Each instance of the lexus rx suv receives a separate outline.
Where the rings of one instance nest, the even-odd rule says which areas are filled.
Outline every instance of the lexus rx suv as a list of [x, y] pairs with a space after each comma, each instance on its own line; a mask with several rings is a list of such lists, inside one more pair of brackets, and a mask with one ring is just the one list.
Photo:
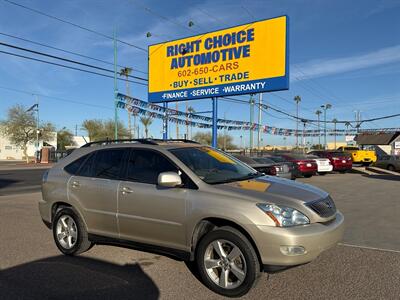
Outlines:
[[206, 287], [224, 296], [237, 297], [246, 294], [254, 285], [262, 271], [272, 272], [307, 263], [314, 259], [323, 251], [335, 245], [342, 238], [344, 227], [344, 217], [337, 209], [329, 194], [313, 186], [262, 174], [224, 152], [187, 140], [168, 140], [139, 139], [126, 141], [120, 140], [89, 143], [73, 152], [52, 167], [43, 177], [42, 192], [39, 208], [42, 220], [52, 231], [56, 246], [64, 255], [78, 255], [99, 244], [120, 246], [164, 255], [187, 262]]

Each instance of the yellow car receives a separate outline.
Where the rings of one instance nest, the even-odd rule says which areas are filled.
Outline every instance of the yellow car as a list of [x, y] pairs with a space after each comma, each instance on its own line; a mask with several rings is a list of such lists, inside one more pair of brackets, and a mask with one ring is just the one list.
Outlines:
[[358, 147], [354, 146], [342, 146], [337, 149], [337, 150], [348, 153], [351, 155], [353, 163], [360, 163], [366, 165], [368, 165], [372, 163], [377, 161], [377, 157], [375, 151], [373, 150], [363, 150]]

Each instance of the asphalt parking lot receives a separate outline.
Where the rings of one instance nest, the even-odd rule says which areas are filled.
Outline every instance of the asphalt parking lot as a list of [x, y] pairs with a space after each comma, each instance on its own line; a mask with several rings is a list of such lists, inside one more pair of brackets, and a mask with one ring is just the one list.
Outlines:
[[[52, 234], [41, 222], [36, 205], [41, 193], [35, 193], [0, 196], [0, 299], [46, 299], [65, 298], [88, 299], [94, 298], [137, 299], [219, 299], [220, 297], [209, 291], [192, 275], [183, 262], [178, 262], [162, 256], [113, 247], [96, 246], [88, 252], [78, 257], [67, 257], [60, 255], [52, 239]], [[244, 298], [252, 299], [400, 299], [400, 223], [398, 219], [400, 212], [399, 196], [400, 192], [399, 177], [381, 175], [371, 176], [352, 173], [350, 174], [333, 174], [300, 180], [328, 190], [335, 200], [337, 206], [345, 215], [347, 224], [343, 243], [327, 251], [312, 263], [268, 276], [264, 273], [256, 287]]]

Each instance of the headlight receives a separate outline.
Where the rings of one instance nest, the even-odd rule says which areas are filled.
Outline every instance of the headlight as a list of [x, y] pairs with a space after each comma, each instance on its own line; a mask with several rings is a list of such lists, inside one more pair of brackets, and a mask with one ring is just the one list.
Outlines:
[[262, 210], [275, 222], [276, 226], [283, 227], [288, 227], [292, 226], [309, 224], [310, 222], [307, 216], [306, 216], [297, 210], [289, 207], [274, 205], [272, 204], [260, 203], [256, 205]]

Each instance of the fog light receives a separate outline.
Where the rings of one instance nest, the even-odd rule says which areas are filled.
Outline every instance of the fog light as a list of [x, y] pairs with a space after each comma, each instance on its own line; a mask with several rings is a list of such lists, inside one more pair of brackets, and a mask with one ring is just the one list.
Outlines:
[[281, 253], [285, 255], [290, 256], [302, 255], [306, 253], [306, 251], [304, 247], [300, 246], [281, 246], [280, 249]]

